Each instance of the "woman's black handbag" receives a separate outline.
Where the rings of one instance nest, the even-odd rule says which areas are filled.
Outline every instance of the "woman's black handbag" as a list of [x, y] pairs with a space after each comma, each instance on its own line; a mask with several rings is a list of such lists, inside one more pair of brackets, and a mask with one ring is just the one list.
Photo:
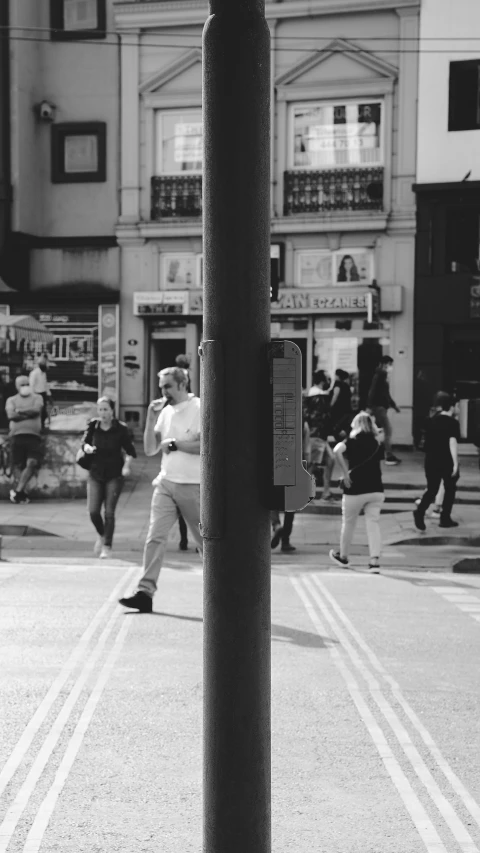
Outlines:
[[93, 454], [86, 454], [84, 450], [81, 447], [76, 454], [76, 463], [81, 467], [86, 470], [90, 470], [91, 465], [93, 457]]

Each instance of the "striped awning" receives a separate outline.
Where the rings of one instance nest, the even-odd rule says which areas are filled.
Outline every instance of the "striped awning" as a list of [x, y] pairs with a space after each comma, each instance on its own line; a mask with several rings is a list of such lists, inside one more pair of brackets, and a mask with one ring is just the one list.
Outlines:
[[28, 315], [6, 315], [0, 313], [0, 336], [18, 342], [22, 340], [26, 342], [39, 342], [47, 344], [53, 343], [55, 339], [54, 335], [41, 323], [35, 317]]

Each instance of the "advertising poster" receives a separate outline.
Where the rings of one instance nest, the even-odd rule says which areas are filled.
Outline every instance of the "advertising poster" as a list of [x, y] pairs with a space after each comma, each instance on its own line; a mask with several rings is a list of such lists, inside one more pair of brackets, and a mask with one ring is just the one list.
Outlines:
[[98, 388], [99, 396], [106, 396], [115, 401], [118, 401], [119, 367], [118, 338], [119, 328], [118, 305], [101, 305], [99, 309], [99, 384]]

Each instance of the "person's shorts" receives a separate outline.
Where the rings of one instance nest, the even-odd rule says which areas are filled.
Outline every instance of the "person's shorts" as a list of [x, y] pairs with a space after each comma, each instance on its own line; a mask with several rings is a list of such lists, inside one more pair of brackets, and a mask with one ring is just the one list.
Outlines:
[[321, 465], [323, 461], [327, 445], [327, 441], [321, 438], [317, 437], [310, 437], [311, 455], [311, 465]]
[[10, 441], [12, 462], [14, 466], [23, 469], [25, 468], [29, 460], [33, 460], [38, 467], [41, 463], [43, 454], [42, 451], [42, 442], [41, 438], [34, 435], [24, 434], [12, 436]]

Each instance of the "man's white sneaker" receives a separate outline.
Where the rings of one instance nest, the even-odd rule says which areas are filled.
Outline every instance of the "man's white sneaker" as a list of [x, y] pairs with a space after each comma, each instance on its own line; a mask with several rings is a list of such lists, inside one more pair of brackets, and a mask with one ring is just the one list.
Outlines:
[[95, 556], [99, 556], [103, 548], [104, 544], [104, 537], [102, 536], [98, 536], [93, 549]]
[[111, 557], [112, 548], [109, 546], [103, 545], [103, 546], [100, 552], [100, 559], [106, 559]]

